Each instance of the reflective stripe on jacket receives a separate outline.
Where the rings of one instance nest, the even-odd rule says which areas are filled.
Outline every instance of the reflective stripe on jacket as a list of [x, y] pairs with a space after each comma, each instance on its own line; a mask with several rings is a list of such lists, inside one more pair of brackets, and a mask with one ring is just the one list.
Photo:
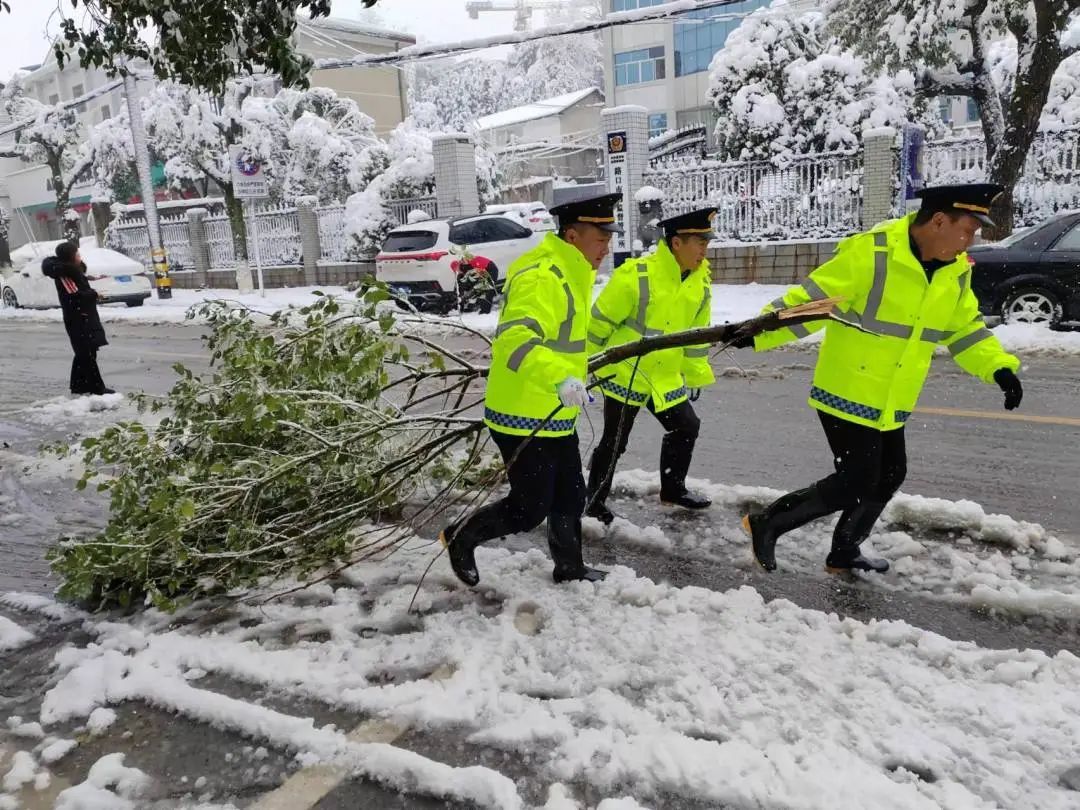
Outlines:
[[578, 249], [549, 232], [540, 244], [513, 262], [508, 269], [499, 324], [492, 348], [492, 361], [485, 394], [485, 423], [494, 430], [519, 435], [560, 436], [575, 432], [578, 408], [561, 408], [557, 393], [558, 385], [571, 376], [585, 380], [587, 371], [586, 337], [595, 271]]
[[[607, 348], [637, 341], [643, 337], [672, 333], [709, 325], [711, 321], [711, 278], [709, 264], [705, 261], [683, 279], [681, 269], [664, 239], [651, 255], [629, 260], [617, 268], [592, 307], [589, 341], [589, 355]], [[642, 356], [639, 362], [634, 358], [597, 370], [597, 377], [615, 377], [601, 385], [604, 395], [639, 407], [652, 400], [653, 411], [661, 412], [687, 399], [687, 388], [700, 388], [716, 381], [708, 360], [709, 345], [660, 350]]]
[[936, 346], [946, 346], [959, 366], [985, 382], [993, 382], [993, 373], [1002, 368], [1017, 370], [1021, 364], [1015, 356], [1006, 353], [982, 319], [971, 285], [971, 267], [965, 254], [934, 272], [931, 281], [911, 250], [908, 234], [914, 215], [890, 221], [841, 242], [834, 257], [810, 274], [809, 278], [766, 307], [766, 311], [830, 297], [845, 299], [834, 310], [835, 320], [813, 322], [759, 335], [755, 340], [756, 350], [765, 350], [824, 328], [826, 333], [819, 353], [809, 403], [812, 407], [844, 419], [886, 431], [902, 427], [916, 407]]

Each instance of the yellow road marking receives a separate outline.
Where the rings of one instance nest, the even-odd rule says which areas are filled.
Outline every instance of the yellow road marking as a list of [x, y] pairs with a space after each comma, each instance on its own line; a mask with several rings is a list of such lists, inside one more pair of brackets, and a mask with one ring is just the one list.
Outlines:
[[1080, 417], [1057, 416], [973, 410], [944, 407], [918, 407], [915, 413], [923, 415], [934, 415], [961, 418], [989, 419], [998, 420], [1080, 427]]

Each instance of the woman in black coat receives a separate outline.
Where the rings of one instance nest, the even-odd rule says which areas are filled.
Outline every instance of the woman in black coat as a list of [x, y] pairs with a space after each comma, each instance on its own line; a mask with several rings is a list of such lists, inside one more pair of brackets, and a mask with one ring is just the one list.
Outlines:
[[115, 393], [112, 389], [106, 388], [101, 376], [96, 357], [98, 349], [108, 343], [97, 310], [98, 293], [92, 289], [86, 276], [86, 266], [82, 261], [78, 246], [71, 242], [62, 242], [56, 249], [56, 256], [45, 258], [41, 268], [45, 275], [54, 279], [66, 329], [74, 352], [70, 382], [71, 393], [78, 395], [90, 394], [97, 395]]

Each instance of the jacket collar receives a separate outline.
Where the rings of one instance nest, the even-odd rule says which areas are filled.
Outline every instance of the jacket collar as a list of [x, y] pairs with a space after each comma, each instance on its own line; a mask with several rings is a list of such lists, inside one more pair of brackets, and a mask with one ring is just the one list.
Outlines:
[[[912, 252], [910, 245], [910, 227], [915, 218], [916, 214], [912, 213], [904, 217], [886, 222], [872, 229], [873, 232], [883, 231], [887, 234], [888, 248], [894, 261], [898, 262], [915, 271], [925, 278], [926, 274], [920, 261]], [[962, 253], [952, 262], [935, 271], [934, 276], [945, 275], [958, 276], [969, 269], [966, 254]]]
[[[657, 259], [663, 266], [672, 268], [677, 277], [681, 279], [682, 273], [682, 269], [679, 265], [665, 238], [658, 241], [655, 250], [655, 255]], [[698, 267], [690, 271], [687, 276], [687, 280], [703, 272], [707, 272], [711, 269], [707, 258]]]
[[540, 247], [548, 251], [556, 257], [557, 263], [562, 270], [576, 274], [586, 273], [596, 274], [591, 264], [578, 249], [561, 238], [555, 232], [548, 232], [541, 243]]

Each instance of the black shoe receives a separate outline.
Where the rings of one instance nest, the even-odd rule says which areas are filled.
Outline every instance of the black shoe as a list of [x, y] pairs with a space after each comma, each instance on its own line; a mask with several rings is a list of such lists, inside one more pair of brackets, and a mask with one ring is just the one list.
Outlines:
[[825, 569], [828, 573], [837, 574], [848, 572], [854, 570], [885, 574], [891, 566], [887, 560], [880, 558], [871, 558], [857, 552], [854, 556], [840, 552], [833, 551], [828, 555], [825, 565]]
[[767, 572], [772, 572], [776, 570], [775, 551], [776, 536], [769, 533], [767, 529], [765, 515], [761, 513], [743, 515], [742, 524], [743, 529], [751, 538], [754, 557], [760, 566]]
[[583, 566], [579, 571], [566, 571], [562, 570], [557, 566], [553, 572], [553, 579], [555, 583], [559, 584], [571, 581], [583, 581], [596, 582], [603, 581], [606, 577], [608, 572], [587, 566]]
[[750, 535], [755, 559], [764, 570], [771, 572], [776, 570], [775, 545], [780, 536], [815, 519], [829, 514], [835, 510], [824, 502], [815, 484], [805, 489], [786, 494], [769, 505], [763, 512], [745, 515], [742, 522], [744, 530]]
[[104, 388], [101, 393], [100, 395], [105, 395], [114, 394], [117, 392], [113, 389], [109, 388]]
[[442, 544], [447, 550], [449, 561], [456, 576], [465, 584], [470, 587], [476, 586], [480, 580], [474, 557], [475, 548], [466, 538], [459, 536], [456, 525], [451, 525], [440, 532], [439, 539]]
[[601, 502], [593, 504], [585, 511], [585, 515], [598, 520], [605, 525], [610, 525], [614, 520], [616, 516], [607, 506], [606, 504]]
[[688, 491], [685, 491], [677, 495], [666, 495], [662, 492], [660, 498], [662, 504], [668, 506], [677, 506], [692, 510], [701, 510], [710, 507], [712, 503], [710, 499], [700, 494]]

